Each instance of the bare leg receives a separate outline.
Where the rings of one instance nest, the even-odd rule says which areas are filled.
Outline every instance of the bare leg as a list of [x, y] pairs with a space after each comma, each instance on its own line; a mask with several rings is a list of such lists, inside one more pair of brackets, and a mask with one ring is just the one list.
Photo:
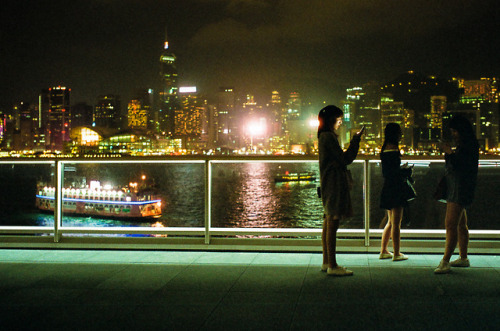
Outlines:
[[381, 221], [379, 227], [380, 228], [381, 228], [385, 227], [387, 222], [388, 222], [389, 212], [389, 210], [386, 210], [384, 216]]
[[391, 237], [391, 222], [390, 218], [389, 218], [384, 228], [381, 239], [381, 249], [380, 253], [382, 254], [385, 253], [389, 253], [388, 248], [389, 241]]
[[463, 211], [459, 220], [458, 227], [458, 242], [460, 257], [463, 259], [467, 259], [468, 252], [469, 232], [467, 224], [467, 214], [465, 209], [463, 209]]
[[328, 260], [328, 267], [333, 269], [337, 267], [336, 256], [336, 237], [337, 231], [339, 227], [339, 217], [327, 215], [326, 218], [326, 241]]
[[390, 212], [391, 229], [392, 237], [393, 248], [394, 252], [393, 251], [394, 256], [398, 256], [401, 255], [400, 248], [400, 230], [403, 213], [403, 207], [394, 207]]
[[456, 203], [448, 202], [447, 205], [445, 221], [446, 233], [446, 243], [445, 250], [443, 258], [444, 261], [449, 262], [452, 255], [457, 245], [458, 239], [458, 224], [460, 219], [463, 212], [463, 207]]

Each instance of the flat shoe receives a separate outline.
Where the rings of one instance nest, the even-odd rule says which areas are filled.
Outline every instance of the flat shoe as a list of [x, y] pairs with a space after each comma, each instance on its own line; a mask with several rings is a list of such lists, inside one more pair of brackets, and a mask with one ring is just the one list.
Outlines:
[[328, 264], [322, 264], [321, 271], [322, 272], [327, 272], [328, 266]]
[[451, 272], [451, 268], [450, 263], [443, 260], [441, 260], [439, 265], [438, 266], [434, 271], [435, 274], [445, 274]]
[[343, 276], [351, 276], [353, 275], [353, 271], [347, 269], [344, 267], [338, 266], [335, 268], [328, 268], [327, 270], [327, 274], [330, 276], [336, 276], [340, 277]]
[[388, 259], [393, 258], [393, 254], [391, 253], [381, 253], [379, 257], [379, 259]]
[[470, 262], [468, 258], [465, 259], [459, 258], [455, 260], [450, 262], [450, 266], [453, 267], [470, 267]]
[[395, 254], [393, 257], [393, 261], [399, 261], [408, 260], [408, 256], [407, 256], [403, 254], [399, 255], [396, 256]]

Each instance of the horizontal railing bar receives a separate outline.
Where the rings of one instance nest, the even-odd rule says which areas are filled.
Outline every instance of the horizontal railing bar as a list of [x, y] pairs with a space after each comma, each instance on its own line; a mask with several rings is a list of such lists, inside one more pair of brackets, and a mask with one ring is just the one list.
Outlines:
[[0, 164], [54, 164], [55, 160], [45, 160], [41, 161], [35, 160], [18, 160], [8, 161], [0, 160]]
[[[322, 229], [283, 228], [210, 228], [210, 235], [258, 235], [301, 236], [320, 236], [322, 232]], [[344, 235], [358, 235], [356, 236], [364, 235], [364, 230], [358, 229], [339, 229], [337, 233]]]
[[[107, 227], [103, 228], [93, 227], [62, 227], [60, 232], [71, 233], [109, 233], [152, 234], [185, 233], [203, 233], [205, 228], [197, 227], [192, 228], [186, 227], [169, 227], [161, 228], [139, 227]], [[321, 235], [322, 229], [284, 228], [210, 228], [210, 234], [215, 235], [267, 234], [276, 235], [295, 235], [300, 236], [317, 235]], [[0, 233], [53, 233], [53, 227], [27, 226], [0, 226]], [[425, 229], [401, 229], [401, 237], [443, 237], [445, 234], [445, 229], [439, 229], [431, 230]], [[469, 230], [471, 238], [486, 238], [497, 239], [500, 235], [500, 230]], [[346, 235], [351, 234], [356, 235], [360, 235], [364, 233], [364, 229], [339, 229], [338, 234]], [[382, 229], [370, 229], [370, 236], [375, 238], [380, 237], [383, 231]]]
[[193, 160], [126, 160], [128, 161], [122, 160], [75, 160], [70, 159], [66, 160], [59, 160], [63, 164], [129, 164], [133, 164], [138, 163], [142, 164], [146, 163], [150, 164], [159, 163], [157, 164], [180, 163], [184, 163], [182, 164], [189, 163], [187, 164], [194, 163], [204, 163], [204, 160], [197, 160], [199, 159]]
[[29, 234], [40, 233], [52, 233], [54, 232], [54, 228], [49, 226], [0, 226], [0, 233], [25, 233]]
[[114, 233], [123, 234], [186, 234], [190, 235], [194, 234], [198, 235], [199, 234], [203, 235], [206, 229], [202, 228], [174, 227], [155, 228], [143, 227], [107, 227], [103, 228], [91, 227], [62, 227], [58, 229], [62, 233], [79, 233], [83, 234], [87, 233], [100, 234], [110, 234]]

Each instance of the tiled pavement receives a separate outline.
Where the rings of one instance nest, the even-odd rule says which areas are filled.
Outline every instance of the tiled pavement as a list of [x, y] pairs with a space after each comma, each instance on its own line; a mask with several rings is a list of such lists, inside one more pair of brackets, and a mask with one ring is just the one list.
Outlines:
[[454, 269], [452, 273], [444, 275], [432, 274], [441, 256], [411, 254], [408, 261], [397, 262], [379, 260], [377, 254], [339, 254], [338, 261], [354, 271], [354, 277], [341, 278], [329, 277], [319, 271], [322, 256], [317, 253], [268, 253], [246, 252], [57, 250], [40, 250], [0, 249], [0, 330], [324, 330], [498, 330], [500, 326], [500, 255], [470, 255], [471, 267]]

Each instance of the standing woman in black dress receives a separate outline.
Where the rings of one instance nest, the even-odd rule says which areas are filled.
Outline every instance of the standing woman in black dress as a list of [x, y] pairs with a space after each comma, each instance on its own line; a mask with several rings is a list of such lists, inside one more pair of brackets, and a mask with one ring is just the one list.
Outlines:
[[321, 270], [332, 276], [348, 276], [354, 273], [346, 268], [338, 265], [336, 259], [336, 235], [339, 225], [341, 219], [352, 216], [352, 207], [350, 195], [350, 174], [347, 169], [347, 165], [351, 164], [356, 157], [359, 149], [360, 138], [363, 133], [363, 129], [354, 135], [347, 150], [343, 151], [338, 141], [338, 137], [336, 132], [342, 124], [343, 116], [342, 110], [335, 106], [329, 105], [320, 110], [318, 117], [319, 122], [318, 131], [319, 159], [321, 194], [322, 202], [325, 214], [322, 235], [323, 257], [323, 264]]
[[[472, 203], [476, 186], [478, 169], [479, 155], [479, 145], [475, 135], [474, 130], [470, 122], [464, 117], [460, 115], [455, 115], [450, 122], [449, 126], [451, 135], [457, 146], [453, 151], [449, 144], [443, 144], [442, 149], [445, 155], [446, 204], [447, 203], [445, 220], [446, 234], [446, 243], [444, 255], [438, 266], [434, 272], [437, 274], [447, 273], [451, 271], [450, 267], [469, 267], [468, 250], [469, 233], [467, 223], [467, 217], [466, 208]], [[457, 245], [457, 241], [459, 246], [459, 251], [460, 257], [454, 261], [450, 262], [451, 257]]]
[[[408, 204], [404, 193], [405, 191], [407, 178], [411, 176], [412, 169], [406, 166], [401, 167], [401, 156], [399, 148], [399, 143], [402, 136], [402, 132], [400, 126], [396, 123], [388, 123], [385, 128], [385, 138], [380, 155], [382, 167], [382, 173], [384, 178], [384, 182], [381, 194], [380, 205], [381, 208], [388, 210], [388, 221], [383, 231], [381, 245], [380, 259], [393, 259], [393, 261], [399, 261], [406, 260], [409, 258], [400, 252], [400, 230], [404, 207]], [[392, 236], [393, 246], [393, 253], [389, 252], [388, 247], [389, 241]]]

